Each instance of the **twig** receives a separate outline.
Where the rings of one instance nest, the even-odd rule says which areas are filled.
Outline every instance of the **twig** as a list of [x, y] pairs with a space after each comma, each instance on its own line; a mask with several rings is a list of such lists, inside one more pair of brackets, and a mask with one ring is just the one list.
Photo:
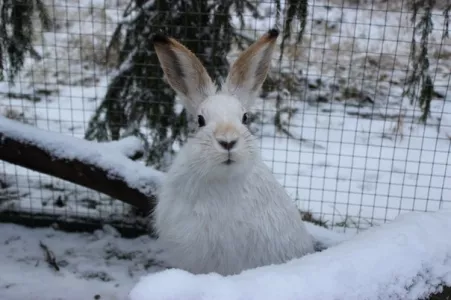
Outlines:
[[287, 129], [281, 125], [279, 128], [279, 130], [290, 138], [297, 140], [302, 144], [302, 143], [306, 143], [310, 144], [313, 149], [317, 148], [320, 149], [325, 149], [323, 146], [311, 141], [301, 137], [296, 137]]
[[46, 262], [50, 265], [49, 266], [53, 268], [57, 271], [61, 270], [60, 269], [56, 262], [55, 257], [52, 251], [44, 244], [40, 240], [40, 246], [43, 250], [45, 253]]

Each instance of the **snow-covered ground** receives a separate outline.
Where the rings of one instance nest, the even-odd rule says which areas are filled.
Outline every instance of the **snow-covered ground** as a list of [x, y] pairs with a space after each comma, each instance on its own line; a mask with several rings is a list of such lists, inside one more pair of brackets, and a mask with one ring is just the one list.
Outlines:
[[[263, 112], [263, 122], [253, 125], [261, 142], [262, 156], [302, 210], [307, 210], [331, 224], [362, 228], [392, 219], [399, 214], [409, 210], [428, 211], [451, 207], [451, 171], [449, 157], [451, 142], [451, 97], [447, 92], [451, 70], [451, 43], [447, 40], [441, 41], [443, 17], [440, 11], [436, 12], [430, 48], [432, 73], [438, 97], [432, 102], [432, 115], [427, 126], [417, 124], [416, 119], [420, 114], [415, 103], [413, 107], [402, 94], [402, 85], [406, 75], [412, 28], [409, 12], [397, 9], [387, 12], [383, 4], [373, 9], [366, 6], [342, 8], [340, 3], [317, 0], [310, 2], [309, 16], [303, 45], [289, 45], [283, 70], [290, 70], [301, 94], [290, 97], [290, 91], [286, 91], [280, 116], [284, 127], [292, 134], [291, 138], [277, 130], [273, 123], [275, 111], [274, 93], [256, 104], [255, 112]], [[0, 83], [0, 112], [7, 116], [32, 124], [40, 128], [83, 138], [89, 119], [104, 95], [110, 78], [105, 66], [101, 64], [107, 42], [120, 18], [127, 1], [80, 1], [76, 3], [48, 0], [53, 4], [51, 12], [56, 18], [56, 30], [39, 35], [34, 43], [45, 59], [38, 62], [29, 60], [14, 86]], [[44, 175], [5, 163], [0, 163], [0, 207], [20, 210], [107, 218], [125, 213], [127, 207], [93, 191]], [[248, 22], [250, 27], [260, 29], [255, 34], [260, 34], [274, 25], [274, 6], [261, 7], [268, 17], [256, 22]], [[23, 94], [35, 95], [35, 99], [24, 99]]]
[[123, 239], [118, 237], [118, 233], [111, 227], [107, 227], [92, 234], [79, 234], [62, 232], [50, 228], [40, 229], [31, 229], [9, 224], [0, 224], [0, 262], [2, 271], [0, 275], [0, 299], [5, 300], [64, 300], [97, 299], [120, 300], [124, 299], [139, 277], [159, 269], [152, 260], [152, 240], [148, 237], [144, 236], [134, 239]]
[[[159, 249], [154, 240], [145, 235], [134, 239], [126, 239], [119, 237], [119, 233], [112, 227], [106, 226], [92, 234], [88, 233], [67, 233], [52, 228], [32, 229], [16, 225], [0, 223], [0, 264], [1, 268], [0, 277], [0, 300], [71, 300], [90, 299], [113, 300], [125, 300], [127, 295], [142, 276], [164, 270], [153, 258]], [[324, 246], [328, 247], [341, 243], [353, 235], [339, 234], [308, 223], [308, 229]]]
[[451, 231], [451, 210], [433, 213], [414, 213], [399, 217], [390, 224], [370, 229], [355, 236], [331, 231], [308, 223], [308, 230], [329, 249], [294, 260], [284, 265], [268, 266], [246, 271], [239, 275], [226, 277], [213, 274], [195, 276], [180, 270], [163, 270], [153, 259], [158, 248], [157, 244], [147, 236], [130, 239], [120, 238], [118, 232], [109, 225], [92, 233], [66, 233], [52, 228], [32, 229], [10, 224], [0, 224], [0, 296], [1, 300], [64, 300], [97, 299], [109, 300], [192, 299], [200, 300], [207, 299], [320, 299], [324, 300], [341, 299], [357, 300], [388, 299], [416, 300], [440, 290], [442, 285], [451, 285], [451, 240], [445, 236]]

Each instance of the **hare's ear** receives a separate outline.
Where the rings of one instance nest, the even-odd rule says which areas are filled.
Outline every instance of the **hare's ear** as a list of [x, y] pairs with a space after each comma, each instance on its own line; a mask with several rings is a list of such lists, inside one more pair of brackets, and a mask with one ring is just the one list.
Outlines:
[[167, 80], [170, 85], [177, 93], [181, 97], [185, 107], [190, 113], [195, 114], [198, 106], [205, 98], [215, 93], [216, 88], [207, 72], [201, 62], [193, 53], [180, 43], [174, 39], [163, 35], [158, 34], [153, 37], [153, 44], [163, 71]]
[[273, 51], [279, 32], [275, 29], [270, 30], [258, 40], [242, 53], [234, 63], [226, 80], [224, 87], [224, 92], [232, 94], [239, 98], [248, 109], [251, 104], [252, 106], [253, 99], [257, 96], [260, 89], [267, 76], [269, 69]]

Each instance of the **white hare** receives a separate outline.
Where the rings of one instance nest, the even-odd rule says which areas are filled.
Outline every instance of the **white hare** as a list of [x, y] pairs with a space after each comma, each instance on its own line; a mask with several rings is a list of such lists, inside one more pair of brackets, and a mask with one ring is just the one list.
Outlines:
[[271, 264], [280, 264], [314, 251], [314, 241], [306, 229], [296, 206], [262, 160], [255, 139], [246, 126], [247, 115], [267, 75], [275, 43], [279, 33], [274, 29], [269, 31], [240, 55], [232, 67], [221, 89], [217, 89], [201, 63], [193, 53], [174, 39], [157, 34], [153, 40], [154, 47], [168, 83], [177, 92], [188, 112], [197, 116], [199, 129], [181, 149], [167, 173], [158, 195], [159, 201], [154, 211], [154, 225], [160, 241], [164, 247], [163, 258], [170, 266], [188, 271], [195, 274], [215, 272], [224, 275], [238, 274], [243, 270]]

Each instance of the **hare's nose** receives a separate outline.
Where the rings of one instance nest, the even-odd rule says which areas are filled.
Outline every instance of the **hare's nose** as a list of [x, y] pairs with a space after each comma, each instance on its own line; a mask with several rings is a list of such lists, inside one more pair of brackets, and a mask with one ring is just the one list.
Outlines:
[[218, 140], [219, 145], [226, 150], [230, 150], [236, 145], [237, 141], [238, 140], [226, 141], [222, 140]]

